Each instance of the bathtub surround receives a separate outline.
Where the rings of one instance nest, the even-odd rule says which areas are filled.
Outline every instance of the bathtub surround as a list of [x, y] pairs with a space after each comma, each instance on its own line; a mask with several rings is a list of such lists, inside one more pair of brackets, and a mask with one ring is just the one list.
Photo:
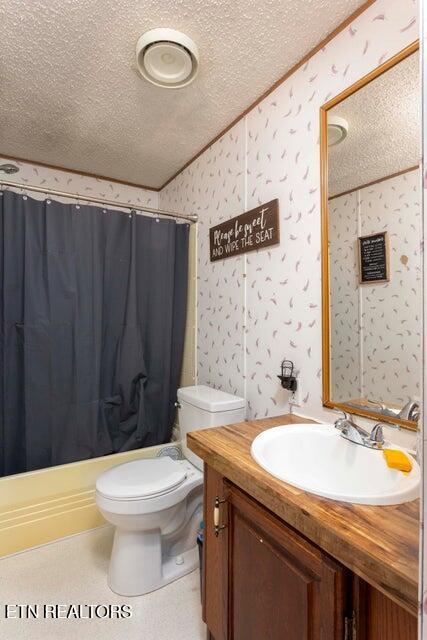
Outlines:
[[[33, 547], [40, 546], [64, 537], [99, 527], [105, 523], [95, 503], [95, 483], [98, 476], [104, 471], [116, 465], [130, 461], [161, 456], [164, 449], [170, 449], [170, 444], [153, 447], [149, 447], [26, 473], [0, 478], [0, 558]], [[176, 456], [182, 455], [180, 448], [176, 447]]]
[[[243, 395], [247, 398], [249, 419], [287, 412], [289, 397], [277, 380], [281, 360], [285, 357], [294, 361], [300, 373], [303, 405], [297, 411], [309, 417], [329, 419], [332, 414], [322, 408], [320, 235], [319, 107], [418, 38], [417, 3], [410, 0], [378, 0], [248, 113], [159, 193], [160, 205], [165, 208], [189, 208], [198, 214], [197, 370], [198, 382]], [[208, 228], [277, 197], [279, 201], [281, 234], [281, 245], [230, 259], [210, 264]]]

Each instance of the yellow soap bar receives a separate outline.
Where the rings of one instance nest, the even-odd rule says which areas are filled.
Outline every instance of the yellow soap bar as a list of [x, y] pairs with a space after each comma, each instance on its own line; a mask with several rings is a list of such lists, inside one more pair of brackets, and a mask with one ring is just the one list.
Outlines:
[[383, 449], [383, 454], [389, 467], [395, 469], [405, 472], [410, 472], [412, 469], [412, 462], [404, 452], [400, 450], [387, 449]]

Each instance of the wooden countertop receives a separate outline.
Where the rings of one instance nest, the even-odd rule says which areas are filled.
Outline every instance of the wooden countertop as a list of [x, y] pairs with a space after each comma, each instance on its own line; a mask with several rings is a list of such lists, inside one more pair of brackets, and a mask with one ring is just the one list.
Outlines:
[[188, 434], [187, 441], [190, 449], [218, 472], [252, 496], [262, 504], [360, 577], [415, 615], [418, 609], [419, 502], [419, 501], [393, 506], [376, 506], [354, 505], [321, 498], [280, 481], [267, 473], [250, 456], [250, 446], [255, 437], [265, 429], [284, 424], [293, 424], [311, 421], [294, 415], [289, 415], [207, 429]]

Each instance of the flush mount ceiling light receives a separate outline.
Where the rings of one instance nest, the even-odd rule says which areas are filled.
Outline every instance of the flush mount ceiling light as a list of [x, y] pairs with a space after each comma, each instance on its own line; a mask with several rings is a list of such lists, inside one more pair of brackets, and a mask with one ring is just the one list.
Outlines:
[[346, 138], [348, 131], [349, 126], [347, 120], [341, 117], [335, 116], [337, 115], [328, 114], [328, 124], [327, 128], [328, 138], [328, 146], [334, 146], [342, 142]]
[[198, 71], [199, 57], [197, 46], [188, 36], [176, 30], [164, 28], [157, 28], [144, 33], [139, 39], [136, 46], [136, 59], [139, 72], [146, 80], [156, 85], [167, 88], [179, 88], [187, 85], [193, 81]]

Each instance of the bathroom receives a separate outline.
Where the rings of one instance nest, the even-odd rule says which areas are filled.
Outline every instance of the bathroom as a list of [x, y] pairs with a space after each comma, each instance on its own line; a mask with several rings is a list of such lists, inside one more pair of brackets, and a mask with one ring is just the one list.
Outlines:
[[84, 638], [164, 640], [347, 639], [383, 640], [427, 638], [427, 565], [423, 559], [423, 470], [424, 292], [422, 121], [425, 21], [422, 0], [334, 0], [213, 3], [130, 1], [0, 0], [0, 180], [1, 272], [0, 637], [9, 639]]

